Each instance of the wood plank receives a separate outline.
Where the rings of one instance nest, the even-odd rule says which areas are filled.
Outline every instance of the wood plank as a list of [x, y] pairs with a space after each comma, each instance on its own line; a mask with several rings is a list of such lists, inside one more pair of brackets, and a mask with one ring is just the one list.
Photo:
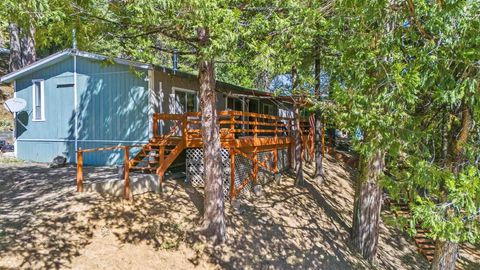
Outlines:
[[77, 150], [77, 175], [76, 179], [77, 183], [77, 192], [83, 192], [83, 152], [81, 148], [80, 147], [78, 152]]
[[128, 200], [131, 199], [131, 194], [129, 182], [129, 173], [130, 169], [129, 154], [129, 146], [125, 146], [124, 149], [124, 198]]

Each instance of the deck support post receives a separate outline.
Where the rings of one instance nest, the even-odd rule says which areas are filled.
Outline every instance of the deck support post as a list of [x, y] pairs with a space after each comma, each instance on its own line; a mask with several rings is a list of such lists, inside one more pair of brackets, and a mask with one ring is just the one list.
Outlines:
[[253, 151], [253, 171], [252, 175], [253, 177], [253, 181], [254, 187], [257, 183], [258, 165], [257, 154], [258, 150], [256, 146]]
[[182, 120], [182, 127], [183, 139], [186, 145], [188, 141], [188, 115], [186, 114], [184, 114]]
[[230, 171], [231, 169], [230, 178], [230, 200], [232, 201], [234, 200], [236, 196], [235, 187], [235, 166], [236, 168], [235, 159], [235, 150], [234, 148], [230, 148]]
[[129, 174], [130, 167], [129, 156], [129, 146], [124, 146], [124, 171], [125, 169], [124, 178], [124, 198], [128, 200], [132, 199], [131, 190], [130, 191]]
[[77, 152], [77, 175], [76, 179], [77, 183], [77, 192], [83, 192], [83, 152], [81, 148], [79, 148]]
[[275, 147], [272, 151], [273, 157], [273, 163], [274, 173], [278, 173], [279, 172], [278, 165], [278, 150], [276, 145]]

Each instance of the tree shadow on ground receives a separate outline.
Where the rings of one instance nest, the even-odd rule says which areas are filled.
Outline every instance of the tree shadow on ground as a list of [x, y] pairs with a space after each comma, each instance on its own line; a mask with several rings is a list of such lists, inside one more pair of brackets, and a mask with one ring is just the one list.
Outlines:
[[[96, 239], [98, 231], [112, 236], [114, 245], [148, 246], [155, 251], [174, 251], [185, 245], [196, 252], [188, 258], [192, 267], [199, 264], [199, 260], [206, 260], [225, 269], [251, 268], [258, 269], [367, 269], [372, 268], [354, 252], [349, 243], [349, 232], [353, 202], [352, 172], [336, 165], [334, 160], [326, 159], [327, 177], [321, 186], [308, 178], [303, 186], [294, 186], [293, 178], [285, 178], [278, 184], [271, 182], [264, 186], [264, 195], [259, 197], [247, 196], [241, 200], [239, 207], [235, 209], [226, 201], [227, 242], [215, 247], [203, 243], [198, 233], [203, 211], [203, 191], [179, 181], [166, 181], [164, 191], [161, 195], [148, 193], [136, 196], [129, 202], [88, 193], [82, 194], [75, 193], [75, 168], [48, 169], [42, 165], [22, 168], [1, 168], [0, 187], [0, 221], [2, 237], [0, 241], [0, 252], [11, 259], [15, 268], [46, 268], [50, 269], [69, 268], [73, 259], [81, 254], [86, 247]], [[425, 260], [411, 248], [401, 232], [383, 226], [379, 252], [379, 267], [387, 269], [425, 269]], [[113, 174], [110, 170], [95, 174], [96, 169], [85, 173], [90, 176]]]
[[465, 245], [461, 245], [459, 255], [459, 261], [458, 259], [457, 267], [461, 267], [462, 269], [469, 270], [480, 269], [480, 244], [475, 245], [467, 244], [463, 244]]
[[86, 222], [82, 222], [81, 216], [82, 206], [90, 200], [87, 196], [75, 196], [75, 187], [74, 182], [75, 168], [70, 167], [54, 169], [49, 169], [44, 165], [38, 165], [0, 167], [0, 252], [2, 259], [10, 262], [6, 265], [0, 264], [0, 267], [56, 269], [68, 267], [73, 257], [77, 256], [82, 248], [89, 244], [92, 233], [91, 229]]

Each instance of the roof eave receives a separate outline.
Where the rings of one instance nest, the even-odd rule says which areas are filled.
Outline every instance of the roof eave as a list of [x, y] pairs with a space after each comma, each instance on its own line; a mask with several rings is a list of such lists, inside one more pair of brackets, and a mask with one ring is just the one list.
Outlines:
[[69, 48], [68, 50], [64, 50], [56, 53], [40, 60], [35, 62], [16, 71], [10, 73], [0, 78], [0, 83], [8, 83], [12, 82], [17, 78], [23, 74], [54, 60], [57, 60], [63, 57], [69, 56], [71, 54], [71, 50]]
[[[46, 64], [52, 61], [60, 59], [64, 57], [73, 56], [73, 55], [90, 59], [102, 61], [109, 59], [107, 56], [81, 51], [73, 49], [67, 49], [44, 58], [33, 63], [16, 71], [10, 73], [0, 78], [0, 83], [10, 83], [19, 77], [26, 73], [30, 71]], [[152, 65], [140, 62], [133, 61], [119, 58], [111, 58], [115, 63], [125, 65], [132, 66], [141, 69], [151, 69]]]

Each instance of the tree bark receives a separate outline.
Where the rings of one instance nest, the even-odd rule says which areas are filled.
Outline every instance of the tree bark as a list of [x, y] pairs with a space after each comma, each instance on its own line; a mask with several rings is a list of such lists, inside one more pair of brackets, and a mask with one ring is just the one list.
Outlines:
[[36, 57], [35, 36], [35, 27], [31, 26], [27, 29], [28, 28], [21, 29], [20, 34], [21, 34], [20, 39], [21, 55], [22, 63], [22, 67], [29, 65], [36, 61]]
[[436, 243], [434, 256], [431, 267], [432, 270], [455, 270], [456, 261], [458, 256], [458, 243], [453, 243], [453, 242], [437, 240]]
[[[221, 149], [218, 116], [216, 105], [215, 78], [214, 63], [212, 60], [204, 60], [200, 59], [199, 64], [200, 102], [202, 116], [201, 121], [201, 128], [203, 144], [204, 158], [204, 177], [205, 185], [204, 208], [203, 233], [209, 240], [215, 243], [219, 243], [224, 242], [226, 228], [224, 216], [224, 200], [222, 174]], [[201, 45], [206, 46], [209, 40], [208, 31], [204, 28], [198, 28], [198, 37]]]
[[379, 226], [381, 205], [382, 191], [379, 184], [379, 179], [385, 167], [385, 155], [383, 151], [377, 151], [368, 157], [361, 157], [359, 169], [359, 174], [356, 182], [355, 193], [353, 218], [352, 237], [353, 243], [356, 248], [366, 260], [373, 263], [376, 257], [379, 231]]
[[12, 72], [17, 70], [21, 68], [22, 66], [22, 57], [20, 41], [20, 30], [18, 26], [14, 23], [10, 23], [8, 27], [9, 36], [10, 40], [10, 49], [9, 68], [9, 72]]
[[[449, 153], [450, 155], [447, 164], [450, 168], [451, 172], [457, 177], [461, 170], [462, 164], [465, 158], [464, 155], [464, 146], [468, 140], [473, 123], [472, 114], [470, 109], [463, 100], [462, 104], [461, 123], [459, 127], [452, 127], [450, 136]], [[436, 239], [434, 258], [431, 267], [432, 270], [446, 270], [455, 269], [456, 262], [458, 255], [458, 243]], [[447, 196], [445, 186], [442, 182], [441, 188], [442, 192], [442, 200], [446, 202]], [[443, 132], [443, 136], [446, 136], [446, 132]]]
[[295, 159], [295, 173], [296, 175], [295, 184], [298, 185], [304, 182], [303, 168], [303, 163], [302, 154], [303, 150], [301, 137], [300, 116], [300, 110], [298, 106], [299, 105], [295, 105], [294, 114], [295, 120], [294, 118], [295, 123], [294, 142], [295, 147], [294, 151]]
[[9, 71], [11, 72], [15, 71], [36, 61], [35, 33], [35, 29], [32, 25], [28, 29], [20, 28], [16, 23], [10, 23], [8, 29], [9, 34], [10, 38], [10, 48]]
[[[302, 142], [302, 135], [300, 123], [300, 110], [298, 100], [294, 100], [294, 124], [295, 128], [294, 133], [294, 157], [295, 155], [294, 169], [296, 176], [295, 183], [296, 185], [300, 184], [304, 181], [303, 170], [303, 162], [302, 155], [303, 151]], [[297, 69], [294, 64], [291, 69], [292, 95], [298, 83], [297, 78]]]
[[[322, 141], [322, 131], [323, 124], [321, 120], [321, 113], [317, 111], [315, 115], [315, 171], [314, 180], [321, 184], [324, 178], [323, 159], [322, 146], [323, 148]], [[321, 98], [321, 70], [320, 61], [319, 57], [316, 57], [314, 63], [315, 88], [315, 97], [319, 102]]]
[[315, 174], [314, 178], [316, 182], [320, 184], [322, 183], [324, 178], [323, 157], [322, 149], [323, 147], [322, 140], [323, 124], [321, 120], [321, 114], [317, 112], [315, 116]]

